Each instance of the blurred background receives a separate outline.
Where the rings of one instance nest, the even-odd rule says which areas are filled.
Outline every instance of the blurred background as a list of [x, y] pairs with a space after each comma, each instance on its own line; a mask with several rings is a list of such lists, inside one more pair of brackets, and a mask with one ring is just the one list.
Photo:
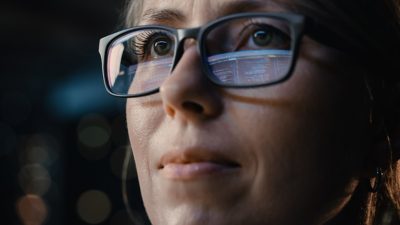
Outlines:
[[[0, 3], [0, 45], [1, 49], [0, 78], [0, 225], [76, 225], [93, 224], [128, 225], [132, 223], [123, 201], [125, 195], [132, 209], [131, 213], [140, 224], [147, 224], [141, 201], [134, 167], [125, 160], [126, 152], [130, 152], [125, 124], [124, 107], [124, 100], [109, 96], [104, 89], [98, 52], [98, 42], [100, 38], [119, 29], [120, 19], [124, 5], [123, 0], [82, 1], [74, 0], [43, 0], [39, 1], [19, 0], [7, 0]], [[126, 175], [126, 191], [122, 191], [124, 181], [123, 177], [124, 167], [129, 171]]]

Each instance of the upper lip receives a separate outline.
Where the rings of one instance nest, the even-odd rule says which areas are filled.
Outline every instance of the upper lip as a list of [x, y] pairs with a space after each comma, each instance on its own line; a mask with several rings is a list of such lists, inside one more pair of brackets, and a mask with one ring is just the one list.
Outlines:
[[162, 169], [165, 166], [169, 164], [186, 164], [202, 162], [209, 162], [218, 164], [223, 165], [229, 167], [240, 167], [240, 164], [225, 154], [215, 151], [199, 148], [189, 148], [182, 150], [173, 150], [166, 153], [161, 157], [158, 167], [158, 169]]

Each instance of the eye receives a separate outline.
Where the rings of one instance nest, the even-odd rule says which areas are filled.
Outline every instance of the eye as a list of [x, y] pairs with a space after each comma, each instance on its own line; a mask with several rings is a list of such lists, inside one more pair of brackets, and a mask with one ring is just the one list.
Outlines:
[[282, 29], [276, 27], [270, 24], [264, 23], [251, 23], [243, 27], [239, 35], [238, 40], [239, 40], [235, 46], [235, 51], [240, 50], [248, 50], [267, 49], [286, 50], [290, 49], [291, 41], [290, 35], [289, 35]]
[[163, 31], [154, 30], [147, 30], [139, 33], [133, 40], [132, 45], [135, 53], [138, 57], [141, 62], [145, 61], [149, 61], [160, 58], [165, 57], [172, 56], [174, 48], [174, 40], [173, 36], [168, 34]]
[[153, 56], [156, 55], [155, 57], [160, 56], [168, 55], [170, 52], [172, 48], [172, 44], [170, 39], [165, 37], [161, 37], [154, 40], [153, 39], [152, 53]]
[[255, 31], [252, 36], [252, 39], [255, 44], [259, 46], [267, 46], [270, 44], [274, 37], [274, 33], [269, 31], [268, 29], [261, 29]]

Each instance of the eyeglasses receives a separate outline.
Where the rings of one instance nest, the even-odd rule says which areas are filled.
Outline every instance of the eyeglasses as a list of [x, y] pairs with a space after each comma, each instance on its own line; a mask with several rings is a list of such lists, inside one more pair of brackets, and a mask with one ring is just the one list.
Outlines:
[[298, 14], [280, 13], [241, 13], [224, 17], [198, 28], [178, 29], [162, 26], [140, 26], [121, 31], [101, 39], [99, 49], [103, 67], [103, 75], [107, 91], [114, 96], [125, 97], [136, 97], [148, 95], [157, 92], [164, 81], [171, 73], [184, 53], [183, 41], [189, 38], [196, 39], [202, 70], [209, 80], [218, 86], [236, 88], [256, 87], [270, 85], [282, 82], [289, 78], [293, 70], [297, 55], [299, 43], [306, 24], [306, 17]]

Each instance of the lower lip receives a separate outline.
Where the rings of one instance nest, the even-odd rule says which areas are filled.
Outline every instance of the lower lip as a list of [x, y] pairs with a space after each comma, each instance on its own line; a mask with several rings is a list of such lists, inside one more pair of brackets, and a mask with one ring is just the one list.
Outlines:
[[162, 174], [166, 177], [170, 179], [177, 180], [191, 180], [203, 177], [218, 175], [225, 174], [229, 172], [232, 172], [239, 167], [221, 164], [210, 162], [193, 162], [195, 163], [179, 164], [172, 163], [165, 165], [162, 169]]

